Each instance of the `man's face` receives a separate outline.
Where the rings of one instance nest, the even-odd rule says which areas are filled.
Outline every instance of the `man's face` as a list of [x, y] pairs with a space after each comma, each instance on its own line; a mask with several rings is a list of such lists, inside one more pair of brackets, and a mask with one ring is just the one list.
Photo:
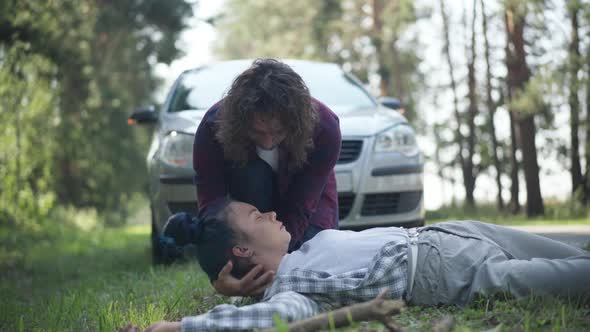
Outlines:
[[262, 251], [278, 251], [282, 253], [287, 253], [289, 243], [291, 236], [287, 231], [281, 222], [277, 220], [275, 212], [261, 213], [253, 206], [249, 204], [240, 202], [233, 202], [229, 205], [232, 215], [232, 219], [236, 221], [234, 224], [245, 237], [246, 244], [255, 252]]
[[250, 132], [250, 137], [258, 147], [268, 150], [272, 149], [278, 145], [285, 137], [285, 133], [278, 117], [256, 113], [254, 113], [253, 126]]

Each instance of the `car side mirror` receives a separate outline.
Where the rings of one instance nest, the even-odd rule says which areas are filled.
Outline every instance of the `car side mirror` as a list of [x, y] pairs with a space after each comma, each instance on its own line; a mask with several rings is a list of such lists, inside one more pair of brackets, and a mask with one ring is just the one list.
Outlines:
[[377, 99], [380, 104], [388, 108], [395, 110], [399, 110], [403, 107], [399, 99], [393, 97], [383, 96], [384, 97], [380, 97]]
[[140, 124], [153, 124], [158, 122], [158, 114], [154, 105], [150, 105], [150, 106], [138, 108], [130, 115], [127, 121], [129, 125]]

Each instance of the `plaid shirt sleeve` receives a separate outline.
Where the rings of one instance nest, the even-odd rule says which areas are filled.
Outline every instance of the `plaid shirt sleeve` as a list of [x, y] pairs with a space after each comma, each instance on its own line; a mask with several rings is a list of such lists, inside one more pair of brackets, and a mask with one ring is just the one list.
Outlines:
[[236, 331], [258, 329], [270, 328], [275, 325], [273, 319], [275, 315], [289, 322], [304, 319], [310, 317], [319, 313], [319, 307], [317, 303], [304, 295], [289, 291], [276, 294], [267, 301], [241, 307], [225, 304], [217, 306], [208, 312], [202, 315], [191, 317], [185, 317], [182, 321], [182, 331], [187, 332], [210, 331]]
[[288, 291], [292, 291], [310, 295], [320, 306], [320, 311], [329, 310], [343, 306], [374, 299], [384, 288], [388, 289], [387, 298], [394, 299], [403, 298], [407, 289], [407, 274], [408, 270], [407, 257], [407, 243], [394, 241], [385, 245], [366, 268], [337, 275], [333, 275], [326, 272], [296, 269], [284, 275], [278, 275], [272, 285], [265, 293], [265, 298]]

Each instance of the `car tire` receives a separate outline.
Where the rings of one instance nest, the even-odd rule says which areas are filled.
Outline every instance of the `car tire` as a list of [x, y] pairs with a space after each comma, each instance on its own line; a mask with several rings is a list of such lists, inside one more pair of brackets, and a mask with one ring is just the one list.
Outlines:
[[156, 224], [155, 218], [155, 214], [153, 208], [151, 208], [151, 240], [152, 258], [152, 262], [155, 266], [163, 263], [162, 250], [163, 252], [159, 237], [160, 236], [158, 228]]
[[151, 209], [152, 215], [151, 237], [152, 255], [152, 261], [153, 265], [169, 265], [175, 262], [183, 260], [184, 256], [183, 251], [179, 251], [177, 247], [170, 247], [162, 244], [160, 240], [161, 235], [156, 222], [155, 215], [153, 208]]

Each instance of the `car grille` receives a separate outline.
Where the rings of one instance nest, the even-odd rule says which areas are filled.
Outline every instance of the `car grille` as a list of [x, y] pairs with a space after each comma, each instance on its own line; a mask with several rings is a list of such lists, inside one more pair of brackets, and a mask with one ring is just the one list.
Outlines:
[[339, 213], [339, 219], [341, 220], [346, 218], [349, 214], [352, 208], [354, 202], [355, 194], [353, 193], [339, 193], [338, 195]]
[[349, 163], [357, 160], [361, 152], [363, 144], [363, 140], [343, 140], [341, 145], [341, 149], [338, 161], [337, 162], [338, 164]]
[[366, 216], [372, 216], [389, 214], [402, 213], [408, 212], [416, 208], [422, 196], [422, 191], [411, 191], [409, 192], [388, 193], [370, 194], [365, 195], [363, 205], [361, 211], [361, 215]]
[[198, 214], [198, 210], [197, 203], [195, 202], [169, 202], [168, 205], [169, 211], [170, 209], [171, 214], [173, 214], [181, 212], [187, 212], [191, 214], [196, 215]]

